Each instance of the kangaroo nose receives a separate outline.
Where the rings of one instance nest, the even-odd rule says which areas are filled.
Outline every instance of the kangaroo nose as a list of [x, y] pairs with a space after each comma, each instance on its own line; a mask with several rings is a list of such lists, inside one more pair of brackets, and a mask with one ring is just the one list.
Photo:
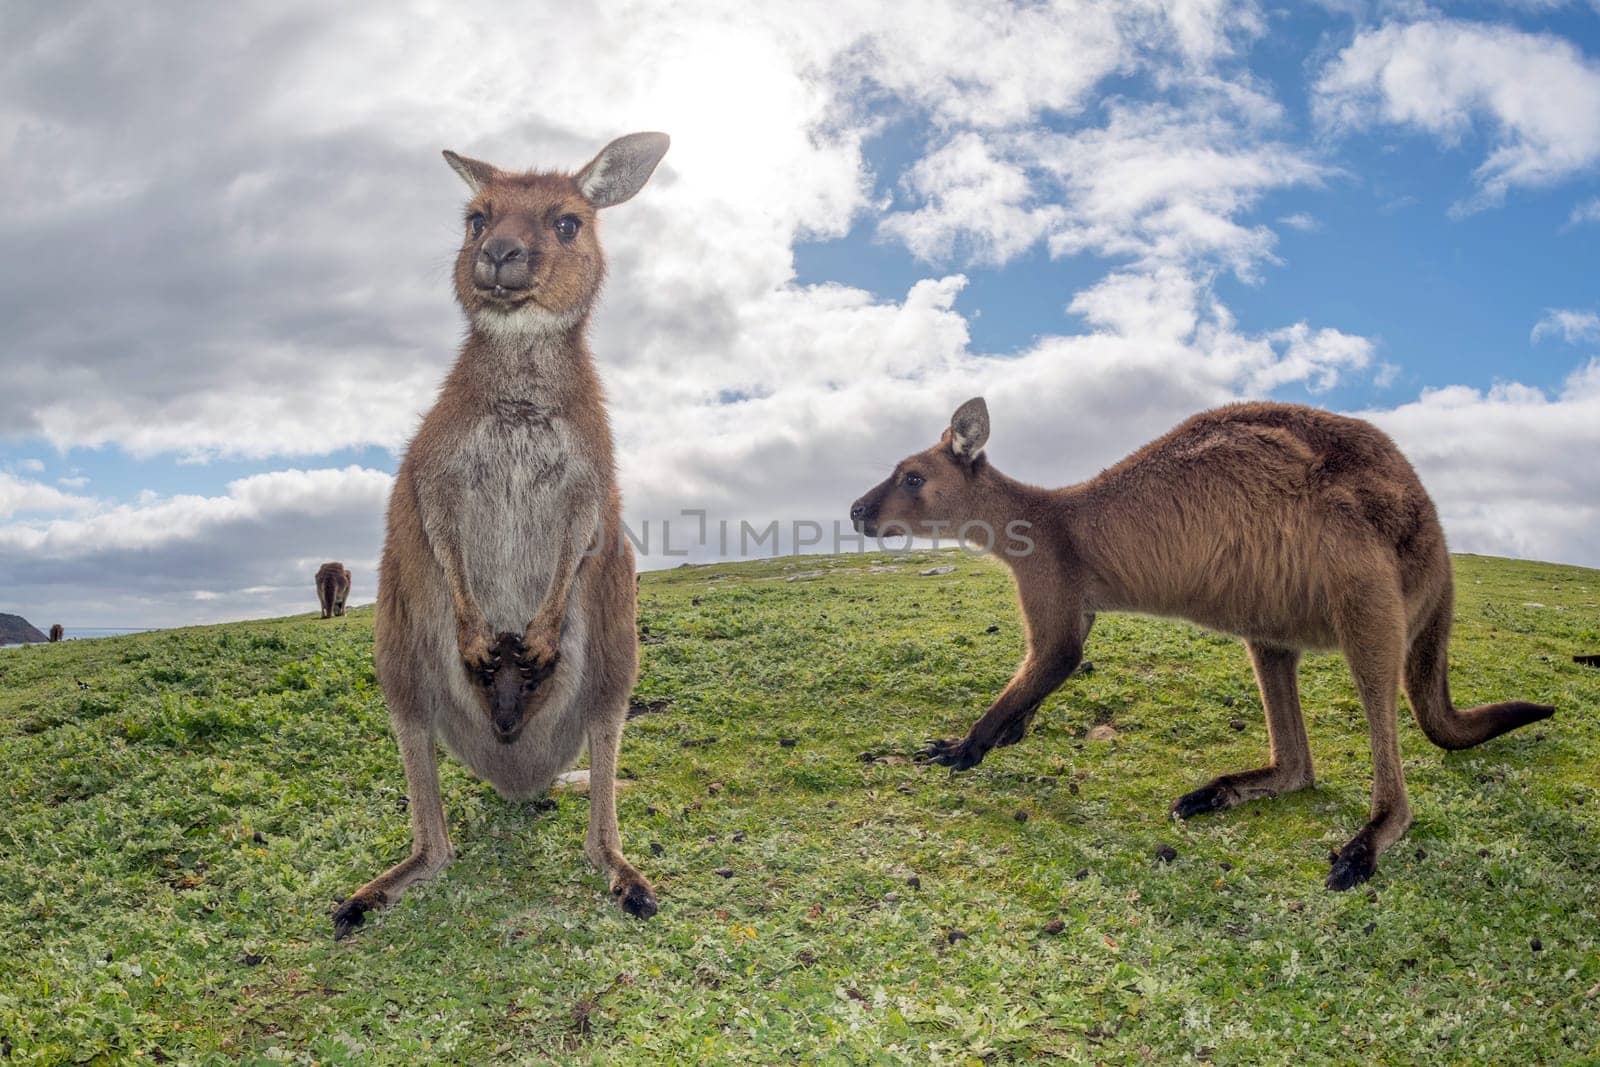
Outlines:
[[490, 237], [481, 247], [473, 269], [474, 284], [482, 289], [524, 290], [532, 285], [532, 252], [524, 242], [513, 236], [503, 234]]
[[866, 506], [862, 503], [858, 501], [850, 508], [850, 519], [858, 521], [864, 518], [866, 514]]
[[528, 251], [525, 244], [516, 238], [506, 235], [497, 235], [485, 243], [480, 250], [480, 257], [497, 267], [524, 257]]

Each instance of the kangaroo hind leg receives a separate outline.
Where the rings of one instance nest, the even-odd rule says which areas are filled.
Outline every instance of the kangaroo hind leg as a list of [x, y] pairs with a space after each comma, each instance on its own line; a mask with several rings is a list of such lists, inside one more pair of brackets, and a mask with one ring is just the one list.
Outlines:
[[1247, 643], [1267, 720], [1271, 761], [1266, 767], [1223, 775], [1172, 802], [1172, 815], [1185, 819], [1202, 814], [1223, 810], [1252, 799], [1275, 796], [1305, 788], [1313, 783], [1312, 761], [1298, 693], [1297, 674], [1300, 652], [1295, 650], [1252, 641]]
[[363, 886], [338, 906], [333, 915], [335, 940], [344, 939], [364, 922], [367, 912], [392, 905], [411, 884], [434, 876], [453, 859], [453, 850], [448, 834], [439, 786], [434, 738], [430, 729], [423, 723], [404, 723], [397, 717], [394, 724], [398, 745], [403, 759], [408, 791], [413, 839], [411, 854]]
[[1392, 586], [1347, 599], [1336, 611], [1335, 621], [1342, 651], [1349, 666], [1366, 715], [1373, 763], [1373, 784], [1369, 821], [1334, 858], [1325, 884], [1330, 890], [1343, 891], [1369, 879], [1375, 871], [1377, 856], [1405, 834], [1412, 820], [1404, 781], [1398, 739], [1397, 708], [1405, 646], [1404, 612], [1397, 582]]

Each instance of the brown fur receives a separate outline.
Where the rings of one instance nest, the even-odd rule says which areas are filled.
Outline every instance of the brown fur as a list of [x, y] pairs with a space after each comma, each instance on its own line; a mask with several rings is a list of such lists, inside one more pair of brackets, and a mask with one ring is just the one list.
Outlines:
[[587, 322], [605, 271], [594, 209], [622, 202], [642, 186], [667, 146], [664, 134], [639, 134], [613, 141], [584, 171], [511, 173], [446, 152], [446, 159], [472, 190], [454, 285], [470, 326], [461, 354], [402, 461], [390, 501], [375, 624], [376, 665], [405, 767], [413, 835], [412, 855], [359, 889], [334, 915], [336, 937], [348, 935], [370, 909], [392, 904], [409, 884], [437, 873], [453, 856], [438, 785], [435, 739], [509, 799], [537, 797], [589, 747], [590, 817], [584, 852], [609, 877], [611, 893], [628, 913], [647, 918], [658, 909], [651, 885], [623, 856], [614, 809], [616, 761], [637, 661], [633, 556], [621, 529], [621, 508], [604, 397], [586, 338]]
[[[1371, 820], [1334, 860], [1328, 887], [1343, 890], [1371, 876], [1377, 855], [1406, 832], [1411, 819], [1401, 768], [1395, 717], [1397, 690], [1403, 685], [1423, 733], [1442, 748], [1465, 748], [1554, 713], [1549, 706], [1514, 701], [1458, 711], [1452, 704], [1446, 674], [1453, 591], [1451, 564], [1434, 506], [1409, 463], [1385, 434], [1366, 422], [1292, 404], [1237, 404], [1197, 415], [1090, 480], [1063, 489], [1041, 489], [1006, 478], [987, 462], [988, 413], [980, 399], [959, 408], [939, 444], [907, 459], [851, 509], [859, 530], [951, 535], [952, 524], [975, 519], [998, 531], [998, 555], [1013, 569], [1028, 632], [1028, 654], [1011, 683], [962, 740], [931, 742], [925, 758], [963, 770], [980, 762], [991, 748], [1019, 742], [1042, 700], [1075, 670], [1097, 611], [1128, 611], [1179, 617], [1244, 638], [1249, 650], [1267, 716], [1272, 761], [1264, 768], [1222, 776], [1173, 803], [1173, 814], [1186, 817], [1311, 785], [1312, 763], [1297, 692], [1296, 669], [1302, 649], [1339, 649], [1348, 662], [1367, 716], [1374, 766]], [[1006, 525], [1020, 520], [1036, 548], [1029, 554], [1007, 553]]]
[[64, 636], [64, 629], [62, 624], [56, 623], [51, 626], [48, 632], [48, 641], [53, 643], [63, 640]]
[[323, 564], [316, 573], [314, 581], [317, 589], [321, 608], [321, 618], [343, 615], [351, 587], [352, 577], [351, 572], [340, 563], [331, 561]]

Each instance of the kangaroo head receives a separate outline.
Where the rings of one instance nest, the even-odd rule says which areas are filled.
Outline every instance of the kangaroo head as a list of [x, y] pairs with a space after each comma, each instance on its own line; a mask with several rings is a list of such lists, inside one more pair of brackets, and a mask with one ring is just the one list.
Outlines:
[[520, 335], [566, 328], [580, 321], [592, 306], [604, 276], [604, 261], [596, 225], [597, 210], [627, 201], [643, 187], [668, 147], [669, 137], [660, 133], [634, 133], [613, 141], [579, 172], [511, 172], [446, 150], [444, 158], [473, 192], [465, 212], [463, 243], [456, 261], [454, 276], [457, 298], [476, 326], [494, 335]]
[[503, 743], [514, 741], [523, 726], [529, 698], [544, 679], [518, 661], [523, 650], [521, 634], [507, 632], [498, 635], [494, 650], [498, 665], [477, 672], [475, 677], [496, 738]]
[[937, 445], [901, 460], [889, 477], [858, 499], [849, 512], [856, 531], [871, 536], [895, 534], [928, 537], [950, 537], [964, 522], [983, 518], [977, 484], [987, 462], [982, 451], [989, 434], [989, 417], [984, 399], [975, 397], [957, 408]]

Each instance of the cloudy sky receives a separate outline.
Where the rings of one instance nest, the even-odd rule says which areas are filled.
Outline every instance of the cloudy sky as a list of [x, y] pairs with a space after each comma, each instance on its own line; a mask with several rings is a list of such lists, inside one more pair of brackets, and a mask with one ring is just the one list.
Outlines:
[[1456, 549], [1600, 565], [1600, 3], [1539, 0], [1445, 4], [1327, 0], [1323, 5], [1218, 1], [631, 3], [580, 4], [17, 4], [0, 7], [0, 447], [0, 609], [70, 626], [165, 625], [306, 610], [316, 565], [339, 557], [356, 571], [356, 601], [371, 599], [391, 472], [463, 334], [448, 288], [464, 189], [438, 156], [447, 147], [508, 166], [579, 166], [613, 135], [665, 129], [674, 144], [649, 188], [602, 222], [613, 269], [592, 338], [611, 396], [631, 525], [657, 525], [649, 566], [663, 566], [658, 523], [690, 507], [735, 520], [833, 520], [902, 454], [932, 442], [960, 400], [988, 396], [996, 466], [1051, 485], [1082, 479], [1194, 410], [1239, 397], [1278, 397], [1366, 415], [1392, 433], [1424, 474]]

